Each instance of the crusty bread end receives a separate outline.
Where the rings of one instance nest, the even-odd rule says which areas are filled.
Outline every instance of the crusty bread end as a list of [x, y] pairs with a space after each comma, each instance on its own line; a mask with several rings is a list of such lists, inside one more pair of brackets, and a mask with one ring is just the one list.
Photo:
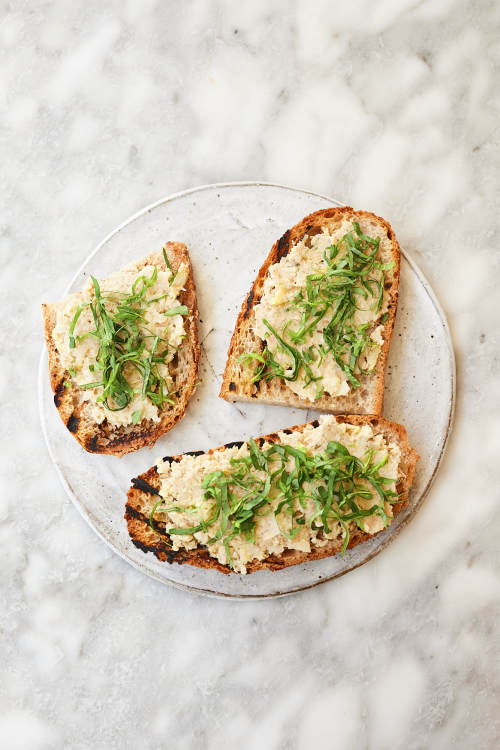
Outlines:
[[[138, 423], [121, 426], [109, 425], [106, 420], [99, 425], [86, 414], [86, 403], [80, 401], [81, 390], [73, 384], [66, 386], [71, 380], [69, 372], [62, 367], [52, 334], [56, 321], [56, 311], [52, 304], [42, 304], [42, 312], [48, 356], [50, 382], [54, 395], [54, 401], [60, 416], [67, 428], [84, 448], [91, 453], [110, 454], [120, 457], [145, 446], [151, 446], [183, 417], [190, 397], [196, 385], [199, 355], [198, 327], [198, 313], [195, 286], [189, 254], [186, 245], [169, 241], [165, 246], [168, 258], [175, 271], [183, 262], [189, 269], [184, 291], [179, 296], [180, 303], [188, 307], [189, 313], [184, 320], [186, 335], [170, 370], [179, 393], [176, 402], [163, 409], [160, 421], [144, 420]], [[152, 253], [141, 261], [140, 267], [152, 264], [163, 270], [167, 269], [162, 253]]]

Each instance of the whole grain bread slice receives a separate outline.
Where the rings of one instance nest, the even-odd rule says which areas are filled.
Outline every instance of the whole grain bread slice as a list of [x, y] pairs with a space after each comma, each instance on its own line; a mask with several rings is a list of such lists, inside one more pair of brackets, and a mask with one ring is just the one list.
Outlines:
[[[289, 230], [274, 244], [241, 308], [230, 343], [220, 395], [226, 401], [256, 401], [302, 408], [313, 408], [340, 414], [382, 414], [385, 371], [397, 308], [400, 265], [400, 247], [390, 224], [382, 218], [365, 211], [357, 211], [347, 206], [320, 210], [307, 216]], [[241, 355], [249, 352], [262, 353], [265, 344], [255, 333], [255, 309], [261, 299], [264, 284], [269, 268], [286, 256], [298, 241], [322, 232], [324, 228], [331, 231], [337, 228], [343, 219], [359, 222], [363, 231], [370, 236], [387, 237], [390, 241], [390, 251], [386, 257], [382, 257], [383, 262], [393, 261], [393, 267], [385, 272], [385, 290], [388, 301], [388, 315], [382, 334], [384, 340], [377, 362], [375, 373], [358, 375], [360, 386], [342, 397], [325, 394], [314, 402], [303, 399], [289, 388], [285, 381], [276, 377], [269, 381], [252, 382], [253, 368], [237, 360]]]
[[[55, 403], [62, 421], [82, 446], [91, 453], [110, 454], [120, 457], [145, 446], [151, 446], [183, 417], [190, 397], [196, 385], [200, 349], [198, 337], [198, 312], [195, 286], [188, 249], [183, 243], [169, 242], [164, 247], [174, 272], [183, 263], [188, 267], [188, 274], [184, 289], [179, 296], [180, 303], [188, 307], [189, 315], [184, 318], [185, 337], [168, 369], [173, 378], [177, 397], [174, 405], [168, 405], [161, 410], [161, 418], [159, 422], [149, 419], [144, 419], [138, 423], [118, 426], [109, 424], [106, 419], [99, 425], [87, 414], [86, 401], [82, 399], [84, 392], [71, 381], [70, 373], [62, 367], [59, 355], [52, 334], [56, 321], [56, 310], [53, 304], [42, 304], [45, 337], [48, 353], [49, 375]], [[138, 263], [139, 269], [149, 264], [157, 266], [158, 270], [167, 270], [162, 253], [151, 253]]]
[[[125, 515], [129, 534], [134, 545], [146, 553], [151, 552], [161, 561], [172, 563], [187, 564], [200, 568], [215, 569], [227, 574], [232, 572], [229, 566], [221, 564], [216, 558], [211, 557], [206, 546], [200, 546], [192, 550], [183, 549], [173, 550], [169, 542], [169, 535], [160, 527], [160, 522], [150, 525], [150, 517], [155, 504], [158, 500], [161, 481], [155, 466], [133, 480], [127, 495]], [[401, 458], [399, 468], [399, 477], [395, 487], [402, 501], [393, 505], [394, 516], [407, 506], [408, 493], [412, 485], [417, 461], [419, 457], [409, 444], [405, 427], [378, 416], [336, 416], [336, 422], [357, 425], [370, 425], [375, 433], [382, 434], [386, 440], [396, 442], [401, 450]], [[266, 569], [274, 571], [337, 554], [341, 551], [343, 540], [337, 539], [328, 542], [326, 546], [316, 548], [309, 553], [288, 549], [278, 556], [272, 555], [263, 560], [253, 560], [246, 565], [248, 573]], [[358, 529], [350, 535], [348, 549], [369, 540], [374, 536]], [[276, 432], [256, 439], [257, 444], [279, 442], [279, 437]], [[294, 432], [301, 432], [310, 424], [314, 427], [319, 427], [319, 421], [315, 421], [283, 430], [287, 434]], [[164, 462], [180, 461], [184, 455], [201, 455], [204, 451], [195, 451], [191, 453], [162, 458]], [[241, 442], [233, 442], [208, 451], [209, 455], [243, 443]]]

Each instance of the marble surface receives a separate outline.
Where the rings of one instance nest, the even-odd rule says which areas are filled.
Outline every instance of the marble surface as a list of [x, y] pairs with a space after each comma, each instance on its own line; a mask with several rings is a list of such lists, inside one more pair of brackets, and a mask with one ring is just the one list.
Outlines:
[[[1, 191], [0, 239], [2, 435], [0, 513], [0, 749], [9, 750], [232, 747], [286, 750], [498, 748], [500, 559], [498, 551], [499, 462], [498, 197], [498, 4], [484, 1], [423, 0], [252, 2], [46, 2], [4, 3], [0, 11]], [[41, 346], [40, 301], [60, 294], [76, 268], [106, 233], [138, 208], [172, 192], [210, 181], [261, 179], [308, 187], [386, 216], [428, 276], [449, 318], [458, 362], [458, 397], [455, 429], [438, 480], [416, 519], [381, 556], [340, 580], [289, 598], [262, 602], [227, 602], [185, 594], [147, 579], [110, 552], [81, 519], [61, 488], [42, 442], [36, 393], [36, 369]]]

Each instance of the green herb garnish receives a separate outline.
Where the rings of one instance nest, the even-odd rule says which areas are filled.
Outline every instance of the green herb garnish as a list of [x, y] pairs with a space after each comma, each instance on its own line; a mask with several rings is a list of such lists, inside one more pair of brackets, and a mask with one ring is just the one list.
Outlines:
[[69, 348], [75, 348], [74, 330], [79, 317], [84, 308], [84, 306], [79, 305], [74, 315], [70, 325], [69, 332]]
[[[302, 378], [306, 387], [312, 383], [316, 383], [316, 400], [321, 397], [323, 390], [316, 382], [322, 378], [313, 376], [312, 363], [331, 357], [345, 374], [350, 386], [354, 389], [360, 385], [358, 374], [368, 374], [360, 367], [360, 358], [367, 347], [371, 346], [369, 323], [355, 325], [354, 318], [356, 311], [364, 308], [360, 307], [360, 300], [374, 299], [369, 309], [375, 313], [382, 309], [385, 272], [393, 263], [382, 264], [376, 257], [379, 247], [380, 238], [370, 238], [361, 231], [359, 224], [354, 222], [354, 231], [346, 234], [338, 244], [331, 245], [323, 255], [327, 270], [307, 275], [305, 288], [300, 290], [287, 307], [288, 311], [297, 311], [300, 315], [300, 323], [294, 330], [290, 321], [285, 324], [282, 331], [277, 332], [266, 319], [262, 321], [276, 344], [276, 349], [290, 358], [290, 365], [286, 368], [279, 363], [266, 343], [262, 354], [247, 352], [238, 357], [238, 361], [250, 364], [253, 360], [258, 363], [253, 373], [252, 382], [268, 381], [275, 377], [292, 381]], [[311, 345], [311, 338], [321, 323], [322, 343], [319, 347]], [[386, 312], [380, 319], [380, 323], [385, 323], [388, 317]], [[345, 253], [338, 259], [342, 244]]]
[[[217, 470], [206, 475], [202, 483], [203, 503], [209, 502], [208, 519], [202, 520], [190, 527], [168, 529], [168, 535], [189, 535], [202, 531], [209, 533], [212, 526], [217, 523], [218, 527], [206, 544], [223, 541], [230, 566], [234, 567], [229, 551], [229, 541], [241, 534], [247, 541], [255, 543], [255, 528], [258, 517], [274, 512], [281, 534], [292, 540], [306, 524], [313, 529], [328, 535], [336, 523], [340, 526], [338, 536], [343, 535], [342, 556], [348, 547], [350, 536], [349, 524], [355, 524], [363, 530], [363, 519], [373, 515], [380, 516], [386, 527], [390, 519], [385, 510], [385, 502], [393, 504], [399, 502], [397, 493], [386, 487], [395, 480], [380, 475], [380, 469], [387, 463], [388, 454], [376, 464], [373, 460], [374, 449], [369, 450], [363, 460], [352, 455], [340, 442], [330, 441], [325, 451], [310, 456], [304, 448], [283, 444], [274, 444], [262, 450], [255, 441], [249, 440], [249, 455], [230, 459], [232, 470], [228, 472]], [[165, 506], [164, 501], [158, 501], [154, 507], [150, 520], [153, 529], [153, 517], [156, 512], [195, 512], [201, 509], [179, 505]], [[359, 499], [370, 500], [371, 504], [367, 510], [359, 506]]]
[[174, 280], [178, 273], [178, 271], [174, 271], [168, 258], [165, 248], [163, 248], [162, 251], [165, 263], [167, 267], [170, 271], [172, 275], [171, 276], [169, 280], [169, 286], [172, 286]]
[[[110, 410], [118, 411], [127, 407], [137, 393], [126, 375], [134, 370], [139, 373], [141, 384], [139, 393], [150, 400], [159, 408], [175, 402], [166, 380], [160, 372], [159, 366], [165, 364], [169, 348], [168, 340], [150, 332], [144, 321], [147, 307], [159, 298], [146, 300], [146, 291], [153, 286], [159, 276], [156, 266], [150, 277], [141, 275], [135, 280], [129, 293], [113, 291], [102, 293], [97, 278], [91, 277], [95, 296], [94, 300], [78, 307], [69, 326], [69, 347], [74, 348], [77, 343], [90, 336], [98, 339], [99, 347], [95, 362], [89, 366], [90, 371], [99, 376], [95, 381], [80, 385], [83, 390], [98, 388], [102, 389], [96, 400]], [[96, 327], [81, 336], [74, 336], [76, 324], [84, 308], [89, 307]], [[142, 414], [142, 410], [136, 410], [132, 416], [132, 422], [136, 425]]]
[[181, 306], [174, 307], [163, 313], [166, 317], [171, 316], [178, 315], [185, 316], [189, 314], [189, 310], [187, 306], [185, 305], [179, 305]]

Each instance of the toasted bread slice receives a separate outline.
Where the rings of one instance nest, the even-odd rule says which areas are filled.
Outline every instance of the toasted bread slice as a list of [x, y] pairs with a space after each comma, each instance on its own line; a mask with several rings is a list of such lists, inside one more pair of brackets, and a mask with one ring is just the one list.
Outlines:
[[[209, 553], [208, 547], [199, 545], [196, 549], [172, 549], [169, 536], [160, 520], [150, 525], [150, 515], [159, 498], [161, 479], [155, 465], [142, 475], [133, 479], [127, 497], [125, 517], [129, 534], [134, 545], [146, 553], [151, 552], [161, 561], [172, 563], [188, 564], [201, 568], [214, 569], [227, 574], [232, 572], [229, 566], [221, 563]], [[408, 493], [413, 482], [415, 469], [419, 456], [411, 447], [404, 427], [380, 417], [368, 416], [338, 416], [329, 418], [340, 424], [348, 424], [358, 426], [369, 425], [375, 435], [380, 434], [388, 442], [392, 441], [398, 445], [401, 451], [396, 488], [400, 501], [392, 506], [394, 516], [407, 506]], [[247, 573], [266, 569], [272, 571], [338, 554], [342, 549], [343, 539], [335, 539], [320, 547], [312, 548], [309, 553], [293, 549], [285, 549], [281, 555], [272, 554], [263, 560], [253, 559], [246, 564]], [[281, 434], [273, 433], [256, 439], [257, 444], [284, 442], [283, 438], [293, 433], [301, 433], [310, 426], [315, 429], [321, 425], [316, 421], [284, 430]], [[371, 539], [374, 535], [357, 529], [350, 534], [348, 549]], [[185, 455], [205, 455], [201, 450], [190, 453], [164, 458], [163, 463], [179, 462]], [[231, 448], [242, 446], [241, 442], [233, 442], [208, 451], [209, 455]]]
[[[219, 396], [228, 401], [256, 401], [302, 408], [313, 408], [340, 414], [382, 414], [385, 369], [396, 315], [400, 266], [400, 248], [390, 224], [376, 215], [363, 211], [356, 211], [350, 207], [340, 207], [321, 210], [307, 216], [283, 235], [273, 246], [241, 308], [230, 344], [221, 390]], [[264, 283], [271, 267], [286, 257], [298, 242], [327, 230], [329, 233], [338, 230], [343, 221], [358, 222], [363, 232], [371, 237], [379, 237], [383, 242], [377, 256], [384, 263], [393, 261], [392, 268], [385, 271], [384, 295], [387, 302], [387, 317], [382, 329], [383, 341], [373, 373], [357, 375], [360, 385], [345, 395], [331, 395], [327, 393], [312, 401], [301, 397], [289, 387], [286, 380], [276, 377], [268, 381], [252, 382], [252, 368], [247, 363], [237, 361], [240, 356], [250, 352], [262, 354], [265, 342], [255, 332], [255, 312], [263, 294]], [[310, 238], [305, 242], [310, 248]]]
[[[56, 310], [53, 304], [42, 304], [42, 311], [48, 356], [50, 381], [54, 396], [54, 402], [65, 425], [83, 447], [91, 453], [112, 454], [120, 457], [145, 446], [152, 446], [158, 438], [170, 430], [183, 416], [196, 384], [199, 354], [198, 326], [198, 313], [195, 286], [189, 254], [185, 244], [170, 242], [164, 246], [174, 272], [184, 263], [188, 270], [186, 282], [178, 297], [180, 303], [187, 306], [189, 313], [184, 319], [185, 336], [168, 370], [174, 381], [177, 396], [174, 404], [164, 406], [160, 412], [160, 422], [145, 418], [136, 424], [112, 425], [105, 420], [99, 424], [89, 414], [88, 403], [84, 399], [85, 392], [73, 383], [69, 372], [63, 368], [53, 336], [53, 331], [56, 324]], [[167, 269], [162, 253], [151, 253], [137, 264], [138, 270], [148, 265], [155, 265], [160, 272]]]

